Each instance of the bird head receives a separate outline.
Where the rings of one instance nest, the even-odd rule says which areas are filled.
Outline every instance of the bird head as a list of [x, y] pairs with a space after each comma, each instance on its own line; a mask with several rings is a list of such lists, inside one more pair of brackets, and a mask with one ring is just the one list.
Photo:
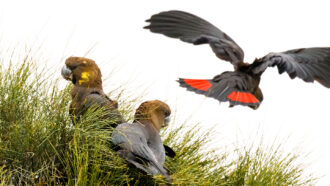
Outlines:
[[147, 101], [141, 104], [136, 111], [135, 116], [135, 122], [138, 121], [141, 123], [144, 123], [143, 120], [145, 121], [146, 120], [154, 126], [158, 132], [159, 132], [162, 127], [166, 127], [168, 125], [169, 121], [169, 117], [171, 113], [169, 106], [165, 103], [161, 101], [157, 100], [152, 100], [154, 101]]
[[88, 87], [95, 87], [102, 86], [101, 73], [99, 68], [95, 62], [94, 60], [82, 57], [70, 57], [66, 59], [65, 64], [62, 69], [61, 73], [64, 79], [71, 81], [75, 86]]

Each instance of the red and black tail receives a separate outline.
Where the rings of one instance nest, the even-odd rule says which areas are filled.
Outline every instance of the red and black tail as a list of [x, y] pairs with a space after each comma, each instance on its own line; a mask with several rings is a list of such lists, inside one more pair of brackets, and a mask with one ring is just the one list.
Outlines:
[[180, 86], [186, 88], [190, 91], [192, 91], [196, 93], [205, 95], [205, 96], [214, 98], [222, 102], [226, 101], [230, 101], [230, 105], [240, 105], [249, 106], [253, 108], [259, 107], [261, 100], [258, 100], [254, 94], [248, 91], [244, 90], [239, 90], [236, 85], [228, 86], [230, 85], [226, 82], [215, 82], [209, 79], [187, 79], [179, 78], [178, 82], [179, 82]]
[[179, 78], [178, 82], [180, 83], [180, 86], [185, 87], [189, 90], [195, 91], [195, 92], [197, 91], [203, 94], [206, 92], [213, 86], [211, 80], [201, 79], [185, 79]]

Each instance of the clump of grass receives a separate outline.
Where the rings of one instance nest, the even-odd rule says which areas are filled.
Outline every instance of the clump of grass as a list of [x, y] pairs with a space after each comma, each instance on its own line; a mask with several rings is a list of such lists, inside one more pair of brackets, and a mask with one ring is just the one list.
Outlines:
[[200, 133], [200, 127], [197, 125], [187, 131], [184, 127], [169, 131], [165, 131], [167, 136], [164, 142], [174, 148], [177, 153], [177, 157], [173, 159], [167, 159], [167, 164], [172, 173], [173, 183], [180, 185], [312, 185], [317, 179], [311, 175], [306, 175], [303, 165], [297, 163], [298, 156], [294, 154], [281, 152], [281, 146], [274, 147], [272, 146], [268, 147], [260, 144], [255, 151], [251, 150], [254, 145], [249, 145], [248, 147], [237, 149], [232, 152], [225, 152], [217, 150], [205, 150], [205, 146], [211, 145], [211, 132]]
[[42, 76], [43, 72], [37, 72], [37, 68], [32, 59], [25, 58], [23, 62], [16, 66], [10, 63], [8, 68], [0, 72], [0, 141], [0, 162], [11, 175], [10, 182], [14, 184], [24, 183], [27, 184], [33, 184], [36, 180], [43, 179], [41, 180], [54, 179], [48, 175], [56, 177], [59, 164], [57, 155], [54, 152], [54, 148], [59, 152], [63, 150], [64, 144], [63, 140], [66, 138], [67, 126], [71, 124], [69, 123], [67, 111], [61, 110], [67, 106], [69, 99], [67, 94], [67, 90], [58, 90], [55, 84], [53, 85], [46, 81], [46, 77]]
[[[47, 184], [80, 185], [150, 185], [166, 184], [160, 176], [149, 176], [126, 164], [111, 148], [111, 130], [104, 129], [109, 121], [105, 120], [100, 120], [98, 116], [102, 111], [92, 109], [81, 118], [78, 123], [73, 124], [68, 113], [68, 107], [71, 99], [69, 94], [70, 86], [62, 90], [58, 88], [58, 80], [49, 81], [45, 72], [37, 68], [37, 62], [28, 57], [21, 62], [12, 63], [5, 69], [0, 69], [0, 185], [12, 184], [17, 185]], [[199, 129], [197, 125], [192, 127], [182, 127], [164, 130], [162, 134], [165, 143], [174, 149], [178, 155], [174, 158], [167, 158], [165, 166], [171, 174], [174, 184], [179, 185], [305, 185], [314, 183], [314, 177], [305, 177], [303, 167], [295, 163], [297, 156], [293, 154], [284, 154], [277, 148], [266, 149], [261, 146], [255, 151], [242, 149], [231, 152], [222, 152], [204, 148], [210, 143], [210, 133], [198, 133]], [[131, 106], [136, 103], [125, 102], [126, 98], [115, 95], [126, 108], [121, 108], [126, 118], [130, 118], [128, 114], [133, 112]], [[229, 159], [228, 154], [234, 154], [239, 158]]]

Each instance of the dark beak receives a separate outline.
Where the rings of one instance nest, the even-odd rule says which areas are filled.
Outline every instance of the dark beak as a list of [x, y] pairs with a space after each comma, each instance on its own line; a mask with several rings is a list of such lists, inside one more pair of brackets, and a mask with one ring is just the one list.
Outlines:
[[62, 68], [61, 73], [62, 77], [67, 80], [72, 80], [72, 72], [65, 64]]

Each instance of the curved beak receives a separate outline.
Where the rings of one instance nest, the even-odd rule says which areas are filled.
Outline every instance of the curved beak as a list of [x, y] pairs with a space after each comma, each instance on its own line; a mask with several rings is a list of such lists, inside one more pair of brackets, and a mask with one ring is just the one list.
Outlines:
[[65, 65], [64, 65], [61, 70], [61, 74], [64, 79], [68, 80], [72, 80], [72, 71]]
[[164, 127], [168, 126], [168, 125], [170, 121], [170, 116], [168, 116], [167, 118], [166, 116], [164, 123], [162, 127]]

